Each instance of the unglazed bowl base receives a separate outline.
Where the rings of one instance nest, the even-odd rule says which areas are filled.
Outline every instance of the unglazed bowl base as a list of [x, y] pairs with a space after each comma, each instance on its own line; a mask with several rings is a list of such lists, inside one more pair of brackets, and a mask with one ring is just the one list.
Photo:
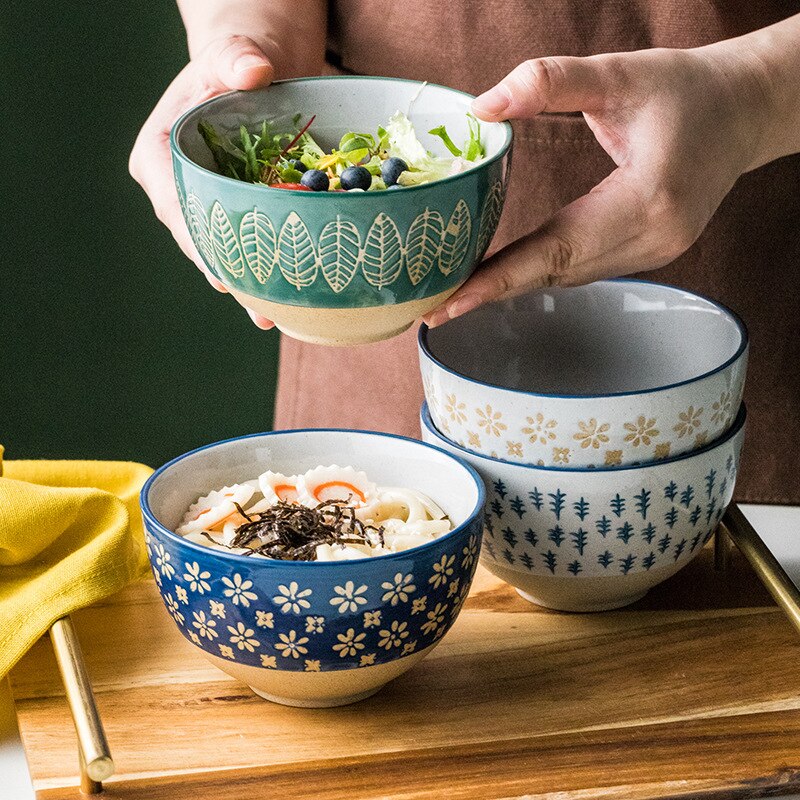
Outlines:
[[[545, 599], [530, 594], [516, 587], [516, 592], [525, 600], [535, 605], [564, 612], [583, 613], [600, 612], [622, 608], [641, 599], [647, 594], [647, 590], [635, 594], [630, 596], [620, 597], [611, 601], [602, 600], [597, 602], [577, 601], [572, 600], [567, 597], [556, 597], [554, 593], [548, 592]], [[555, 601], [559, 605], [552, 605]]]
[[380, 690], [387, 683], [409, 670], [423, 659], [436, 646], [435, 644], [418, 652], [387, 663], [353, 669], [322, 672], [300, 672], [256, 667], [238, 663], [204, 652], [207, 659], [221, 670], [248, 685], [258, 696], [273, 702], [289, 706], [311, 708], [325, 708], [346, 705], [368, 698]]
[[418, 319], [441, 304], [457, 290], [458, 286], [428, 297], [396, 304], [358, 308], [318, 308], [281, 304], [255, 297], [228, 286], [229, 292], [245, 307], [274, 322], [281, 331], [291, 337], [308, 343], [331, 346], [346, 346], [371, 343], [391, 338], [404, 332]]

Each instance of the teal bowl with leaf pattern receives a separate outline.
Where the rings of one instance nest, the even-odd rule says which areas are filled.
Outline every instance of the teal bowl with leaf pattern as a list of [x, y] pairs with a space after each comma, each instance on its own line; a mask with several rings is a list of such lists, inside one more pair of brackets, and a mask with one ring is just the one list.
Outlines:
[[374, 131], [399, 110], [407, 114], [424, 146], [437, 155], [448, 155], [441, 141], [426, 132], [443, 124], [455, 142], [467, 139], [471, 95], [441, 86], [399, 79], [339, 76], [279, 81], [260, 91], [226, 93], [189, 110], [174, 124], [171, 137], [174, 172], [181, 206], [191, 237], [207, 267], [243, 305], [274, 321], [282, 331], [296, 338], [321, 344], [344, 345], [377, 341], [398, 334], [453, 293], [472, 273], [489, 246], [500, 218], [509, 174], [512, 134], [509, 123], [481, 123], [481, 137], [487, 156], [472, 168], [431, 183], [394, 190], [362, 192], [314, 192], [280, 189], [247, 183], [218, 174], [211, 154], [197, 129], [200, 119], [209, 122], [222, 134], [235, 133], [243, 123], [252, 129], [266, 119], [278, 130], [292, 130], [294, 116], [316, 117], [311, 132], [326, 152], [337, 145], [344, 132], [355, 130]]

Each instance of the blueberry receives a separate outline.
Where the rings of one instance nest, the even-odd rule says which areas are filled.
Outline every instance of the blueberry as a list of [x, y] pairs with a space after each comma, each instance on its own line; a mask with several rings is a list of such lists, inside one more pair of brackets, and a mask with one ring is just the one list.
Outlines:
[[342, 172], [340, 176], [340, 183], [342, 188], [346, 190], [356, 189], [357, 188], [365, 191], [369, 189], [372, 181], [372, 177], [370, 173], [365, 167], [358, 166], [349, 167]]
[[308, 169], [304, 163], [299, 159], [291, 159], [288, 163], [294, 169], [301, 173], [305, 173]]
[[408, 166], [404, 160], [396, 157], [385, 159], [381, 166], [381, 175], [384, 182], [388, 187], [395, 186], [401, 173], [408, 170]]
[[327, 191], [329, 188], [329, 179], [326, 173], [317, 169], [310, 169], [303, 174], [300, 183], [313, 191]]

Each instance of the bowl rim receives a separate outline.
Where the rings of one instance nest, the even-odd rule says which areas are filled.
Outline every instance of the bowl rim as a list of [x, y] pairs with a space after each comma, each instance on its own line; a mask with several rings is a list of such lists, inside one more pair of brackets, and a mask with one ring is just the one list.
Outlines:
[[[517, 389], [473, 378], [458, 372], [441, 362], [432, 352], [428, 339], [429, 327], [424, 322], [420, 327], [417, 335], [419, 352], [441, 370], [466, 382], [516, 395], [567, 400], [586, 400], [621, 397], [642, 396], [670, 390], [701, 381], [726, 369], [741, 358], [749, 346], [749, 333], [744, 320], [734, 311], [718, 301], [699, 293], [663, 283], [636, 278], [612, 278], [596, 281], [589, 285], [618, 283], [639, 284], [654, 286], [694, 297], [715, 306], [735, 323], [740, 333], [741, 340], [735, 353], [717, 367], [685, 380], [634, 391], [602, 393], [572, 394], [547, 393]], [[535, 291], [547, 291], [543, 289]]]
[[[171, 152], [174, 158], [199, 170], [203, 173], [231, 184], [250, 188], [257, 191], [268, 190], [296, 196], [321, 196], [339, 199], [340, 192], [310, 192], [302, 190], [274, 189], [268, 186], [248, 183], [225, 176], [201, 166], [188, 157], [178, 143], [178, 138], [190, 115], [228, 96], [259, 90], [253, 90], [234, 90], [217, 95], [194, 106], [182, 113], [171, 127], [169, 139]], [[476, 96], [467, 92], [432, 82], [383, 76], [339, 75], [327, 75], [277, 80], [260, 90], [268, 91], [272, 86], [316, 81], [343, 80], [368, 80], [415, 84], [422, 88], [426, 86], [442, 89], [473, 100]], [[481, 120], [482, 124], [503, 126], [505, 133], [505, 139], [498, 152], [463, 172], [448, 176], [423, 184], [406, 187], [400, 193], [391, 193], [403, 196], [409, 191], [416, 191], [458, 180], [464, 176], [478, 171], [504, 157], [513, 144], [513, 129], [508, 121], [490, 123]], [[346, 192], [351, 196], [375, 197], [376, 192]]]
[[742, 403], [728, 430], [721, 436], [700, 448], [660, 460], [634, 464], [626, 464], [610, 467], [605, 466], [599, 467], [559, 467], [510, 461], [485, 455], [468, 449], [447, 438], [436, 427], [430, 414], [428, 403], [424, 401], [420, 410], [420, 423], [436, 438], [445, 442], [451, 447], [472, 457], [509, 466], [545, 472], [574, 474], [579, 473], [602, 474], [661, 467], [707, 454], [733, 439], [743, 430], [747, 417], [746, 405]]
[[[459, 535], [477, 519], [482, 521], [486, 490], [484, 482], [478, 473], [468, 462], [440, 447], [409, 437], [371, 430], [338, 428], [300, 428], [247, 434], [213, 442], [186, 452], [172, 459], [154, 471], [144, 484], [139, 494], [140, 506], [144, 519], [169, 539], [206, 555], [219, 556], [224, 559], [232, 559], [234, 563], [256, 564], [260, 567], [276, 569], [282, 567], [290, 566], [302, 569], [318, 569], [347, 567], [353, 563], [371, 563], [398, 560], [411, 557], [437, 547], [442, 543]], [[310, 433], [338, 433], [377, 436], [408, 442], [440, 453], [465, 470], [477, 488], [477, 502], [463, 522], [444, 534], [424, 544], [394, 553], [340, 561], [290, 561], [241, 555], [211, 548], [187, 540], [182, 536], [169, 529], [158, 520], [150, 507], [149, 494], [153, 485], [165, 472], [184, 459], [215, 447], [249, 439], [291, 434], [305, 434]]]

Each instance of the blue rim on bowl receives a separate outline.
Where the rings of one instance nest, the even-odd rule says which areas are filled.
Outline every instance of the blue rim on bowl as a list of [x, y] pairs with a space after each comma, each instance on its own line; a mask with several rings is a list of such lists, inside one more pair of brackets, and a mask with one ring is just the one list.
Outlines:
[[738, 314], [723, 304], [704, 295], [653, 281], [633, 278], [613, 278], [606, 282], [640, 284], [660, 287], [678, 293], [691, 296], [713, 305], [733, 320], [741, 334], [741, 341], [735, 353], [720, 365], [706, 372], [684, 380], [669, 384], [632, 391], [604, 393], [568, 394], [546, 393], [519, 389], [483, 381], [455, 371], [442, 362], [433, 354], [428, 340], [429, 328], [423, 322], [418, 332], [418, 342], [420, 349], [430, 361], [443, 371], [469, 383], [500, 390], [514, 394], [534, 397], [564, 399], [576, 399], [607, 398], [646, 395], [665, 391], [696, 382], [721, 372], [739, 359], [747, 350], [749, 343], [749, 335], [746, 324]]
[[703, 455], [726, 443], [737, 435], [744, 426], [747, 416], [745, 404], [743, 403], [730, 427], [724, 435], [695, 450], [655, 461], [607, 467], [556, 467], [507, 461], [503, 459], [495, 458], [472, 451], [450, 440], [439, 431], [434, 424], [426, 401], [421, 405], [420, 416], [421, 424], [437, 438], [453, 448], [490, 463], [497, 462], [511, 466], [537, 471], [559, 473], [597, 473], [618, 472], [629, 470], [655, 468]]
[[[371, 557], [370, 561], [384, 561], [407, 558], [412, 553], [422, 553], [438, 547], [449, 539], [458, 536], [473, 518], [482, 514], [485, 501], [485, 485], [475, 469], [465, 461], [438, 447], [409, 437], [361, 429], [316, 428], [312, 429], [292, 429], [249, 434], [218, 441], [194, 449], [171, 460], [156, 470], [147, 480], [140, 491], [140, 503], [143, 515], [147, 521], [167, 537], [202, 554], [208, 554], [209, 548], [186, 539], [163, 525], [151, 510], [149, 502], [149, 493], [155, 482], [171, 467], [187, 458], [204, 451], [233, 442], [257, 438], [314, 433], [331, 433], [364, 434], [412, 443], [439, 453], [464, 468], [473, 480], [477, 490], [477, 502], [464, 521], [450, 531], [427, 543], [404, 551]], [[341, 568], [344, 562], [292, 561], [292, 565], [300, 569], [317, 568]], [[253, 564], [252, 557], [214, 550], [214, 554], [234, 562]], [[264, 559], [258, 559], [259, 568], [286, 568], [287, 561]]]
[[[241, 182], [203, 167], [188, 157], [183, 151], [178, 143], [178, 138], [187, 119], [201, 109], [214, 104], [222, 98], [241, 93], [241, 89], [216, 96], [196, 105], [182, 114], [173, 125], [170, 134], [170, 146], [174, 157], [209, 175], [234, 184]], [[329, 75], [287, 79], [273, 82], [271, 86], [287, 84], [294, 84], [312, 81], [341, 80], [363, 80], [414, 84], [422, 88], [427, 87], [445, 90], [474, 101], [475, 96], [469, 93], [439, 84], [402, 78], [375, 76], [347, 75]], [[513, 143], [513, 131], [510, 122], [489, 123], [502, 126], [505, 132], [505, 139], [498, 152], [475, 165], [487, 166], [504, 157]], [[450, 182], [459, 178], [460, 173], [445, 177], [429, 183], [404, 187], [402, 194], [423, 189], [433, 184], [441, 184]], [[267, 186], [259, 187], [256, 183], [249, 185], [271, 191], [279, 191], [283, 194], [308, 195], [312, 193], [301, 190], [275, 189]], [[314, 192], [318, 197], [340, 198], [340, 194], [335, 192]], [[371, 197], [374, 193], [364, 192], [347, 193], [352, 198], [362, 198]], [[388, 197], [399, 193], [385, 192]]]

